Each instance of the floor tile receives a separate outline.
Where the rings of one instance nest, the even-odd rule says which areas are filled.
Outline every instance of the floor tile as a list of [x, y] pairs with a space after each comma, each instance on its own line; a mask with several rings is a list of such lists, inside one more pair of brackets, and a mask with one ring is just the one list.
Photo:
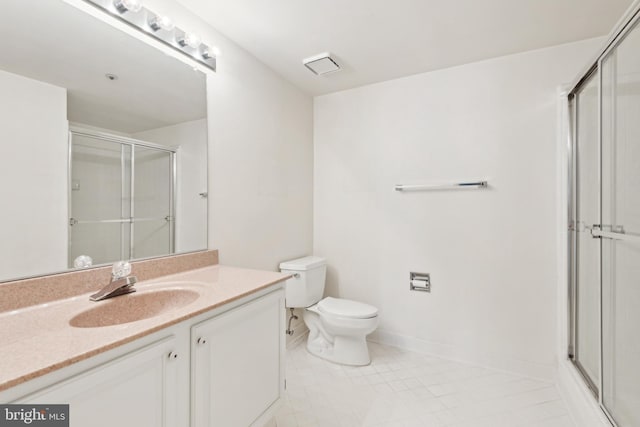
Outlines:
[[308, 354], [303, 344], [286, 351], [287, 386], [286, 395], [275, 419], [277, 427], [510, 427], [575, 427], [562, 400], [553, 384], [483, 368], [411, 352], [385, 345], [369, 343], [372, 365], [357, 368], [337, 365]]

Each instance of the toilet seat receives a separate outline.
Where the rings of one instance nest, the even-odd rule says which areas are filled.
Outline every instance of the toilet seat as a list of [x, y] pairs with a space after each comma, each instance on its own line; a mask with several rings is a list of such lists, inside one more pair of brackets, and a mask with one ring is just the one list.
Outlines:
[[318, 311], [322, 313], [343, 318], [358, 319], [368, 319], [376, 317], [378, 312], [378, 308], [364, 303], [351, 300], [329, 297], [327, 297], [317, 303]]

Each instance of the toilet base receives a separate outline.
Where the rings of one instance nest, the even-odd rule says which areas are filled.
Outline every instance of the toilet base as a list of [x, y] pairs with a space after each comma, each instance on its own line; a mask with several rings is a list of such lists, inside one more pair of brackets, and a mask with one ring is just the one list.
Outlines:
[[309, 334], [306, 347], [311, 354], [334, 363], [352, 366], [362, 366], [369, 365], [371, 361], [366, 338], [366, 334], [371, 332], [375, 326], [377, 322], [369, 325], [369, 329], [363, 329], [353, 330], [343, 329], [341, 334], [332, 334], [333, 330], [327, 330], [314, 306], [304, 310], [303, 317], [305, 323], [309, 329]]
[[334, 363], [351, 366], [365, 366], [371, 363], [366, 339], [362, 338], [343, 336], [334, 337], [333, 344], [319, 334], [314, 338], [310, 332], [307, 342], [307, 350], [313, 355]]

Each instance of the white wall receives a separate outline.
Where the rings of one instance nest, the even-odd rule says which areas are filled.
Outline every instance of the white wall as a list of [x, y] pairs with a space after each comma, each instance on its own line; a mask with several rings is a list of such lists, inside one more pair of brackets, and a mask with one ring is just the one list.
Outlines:
[[190, 251], [207, 248], [207, 199], [202, 197], [200, 193], [207, 192], [207, 123], [206, 119], [202, 119], [151, 130], [134, 134], [133, 137], [139, 139], [164, 145], [169, 147], [178, 148], [177, 159], [176, 226], [176, 252]]
[[[573, 79], [600, 45], [597, 39], [504, 57], [362, 87], [315, 98], [314, 106], [315, 171], [314, 176], [314, 254], [328, 258], [328, 294], [369, 302], [380, 308], [380, 326], [375, 339], [419, 350], [538, 377], [552, 378], [556, 361], [556, 257], [557, 184], [556, 165], [557, 86]], [[400, 193], [393, 191], [394, 185], [475, 179], [488, 179], [491, 188], [482, 190]], [[432, 293], [409, 292], [409, 271], [432, 273]]]
[[312, 251], [313, 158], [312, 121], [313, 102], [310, 96], [303, 93], [173, 0], [148, 0], [145, 5], [155, 11], [171, 16], [178, 26], [199, 33], [205, 42], [219, 47], [222, 52], [216, 73], [211, 73], [208, 78], [209, 179], [209, 246], [220, 250], [221, 263], [247, 267], [274, 270], [281, 261], [308, 254]]
[[0, 182], [0, 198], [2, 205], [0, 212], [0, 221], [3, 236], [0, 240], [0, 280], [62, 270], [66, 268], [67, 248], [67, 152], [66, 90], [61, 88], [0, 70], [0, 128], [2, 132], [2, 178]]

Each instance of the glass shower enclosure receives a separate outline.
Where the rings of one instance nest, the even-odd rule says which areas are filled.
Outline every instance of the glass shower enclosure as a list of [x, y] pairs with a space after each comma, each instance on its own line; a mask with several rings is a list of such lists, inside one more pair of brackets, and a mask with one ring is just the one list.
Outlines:
[[174, 253], [175, 225], [176, 151], [169, 148], [133, 139], [102, 133], [74, 130], [70, 132], [69, 157], [69, 267], [74, 267], [74, 260], [81, 255], [91, 256], [94, 265], [138, 258], [144, 258]]
[[640, 15], [637, 9], [594, 65], [568, 95], [572, 125], [571, 151], [572, 155], [569, 219], [570, 279], [570, 334], [569, 357], [582, 375], [612, 423], [619, 427], [628, 427], [640, 425], [640, 320], [640, 54]]

